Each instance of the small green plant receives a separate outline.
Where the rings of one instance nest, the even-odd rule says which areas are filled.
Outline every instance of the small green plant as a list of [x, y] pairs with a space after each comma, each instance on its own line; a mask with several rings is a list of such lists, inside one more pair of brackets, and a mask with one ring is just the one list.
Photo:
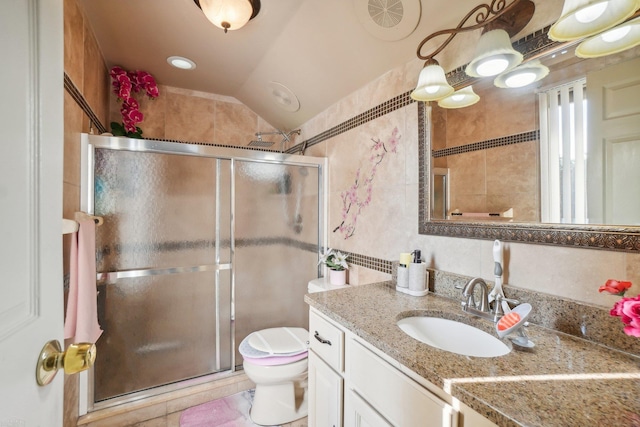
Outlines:
[[329, 248], [325, 254], [321, 256], [319, 263], [325, 264], [329, 269], [337, 271], [341, 271], [349, 268], [349, 267], [345, 259], [349, 256]]

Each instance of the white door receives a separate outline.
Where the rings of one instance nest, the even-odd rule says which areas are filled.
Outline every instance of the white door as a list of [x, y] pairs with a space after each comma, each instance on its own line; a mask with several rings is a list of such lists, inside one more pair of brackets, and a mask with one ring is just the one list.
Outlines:
[[36, 363], [41, 349], [48, 340], [63, 340], [63, 293], [61, 224], [62, 204], [63, 108], [63, 0], [2, 0], [0, 18], [0, 49], [4, 58], [0, 73], [3, 90], [0, 105], [0, 375], [0, 426], [33, 427], [58, 427], [62, 425], [62, 401], [63, 373], [59, 373], [49, 386], [39, 387], [35, 380]]
[[588, 127], [588, 205], [589, 223], [639, 225], [638, 216], [640, 209], [640, 185], [631, 185], [640, 182], [640, 107], [640, 73], [640, 59], [633, 59], [587, 75]]

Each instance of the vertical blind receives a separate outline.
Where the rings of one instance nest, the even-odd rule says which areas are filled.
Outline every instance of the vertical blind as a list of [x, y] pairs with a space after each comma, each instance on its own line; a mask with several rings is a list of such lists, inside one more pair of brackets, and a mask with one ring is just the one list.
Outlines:
[[540, 122], [541, 202], [542, 222], [583, 224], [587, 223], [586, 176], [586, 160], [587, 156], [586, 143], [586, 79], [581, 79], [576, 81], [553, 88], [539, 94]]

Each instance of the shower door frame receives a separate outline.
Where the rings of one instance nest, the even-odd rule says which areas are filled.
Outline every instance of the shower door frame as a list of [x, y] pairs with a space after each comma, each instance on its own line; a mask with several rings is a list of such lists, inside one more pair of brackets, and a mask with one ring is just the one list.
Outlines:
[[[244, 161], [296, 166], [316, 167], [318, 171], [318, 229], [319, 247], [323, 248], [328, 240], [327, 230], [328, 170], [328, 158], [310, 157], [274, 152], [167, 141], [138, 139], [120, 137], [91, 135], [83, 133], [81, 137], [81, 177], [80, 206], [81, 210], [90, 214], [94, 214], [94, 187], [95, 149], [105, 149], [151, 153], [168, 154], [210, 158], [230, 161], [231, 212], [230, 225], [231, 231], [230, 262], [222, 266], [219, 262], [218, 240], [216, 237], [216, 272], [229, 269], [231, 273], [231, 369], [128, 394], [97, 403], [94, 402], [93, 368], [80, 373], [79, 384], [79, 417], [92, 411], [122, 404], [208, 382], [230, 376], [236, 372], [235, 344], [235, 161]], [[124, 272], [121, 277], [131, 277], [129, 272]], [[101, 279], [104, 273], [99, 273], [96, 278]], [[137, 274], [145, 275], [144, 270]], [[219, 215], [218, 206], [215, 215]], [[215, 362], [219, 367], [219, 358]], [[163, 268], [160, 270], [176, 270]]]

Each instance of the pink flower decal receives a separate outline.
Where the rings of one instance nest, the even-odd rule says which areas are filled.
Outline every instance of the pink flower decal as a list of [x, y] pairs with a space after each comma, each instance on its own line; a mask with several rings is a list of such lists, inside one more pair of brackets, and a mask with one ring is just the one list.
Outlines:
[[357, 220], [363, 209], [370, 205], [373, 197], [373, 183], [377, 170], [378, 166], [389, 152], [396, 153], [400, 138], [397, 126], [385, 144], [379, 139], [372, 139], [373, 144], [370, 150], [369, 162], [370, 166], [369, 173], [365, 176], [361, 177], [362, 173], [361, 168], [357, 169], [354, 182], [349, 189], [343, 191], [340, 195], [343, 205], [341, 213], [341, 224], [334, 228], [333, 232], [339, 232], [345, 240], [351, 237], [355, 234]]

